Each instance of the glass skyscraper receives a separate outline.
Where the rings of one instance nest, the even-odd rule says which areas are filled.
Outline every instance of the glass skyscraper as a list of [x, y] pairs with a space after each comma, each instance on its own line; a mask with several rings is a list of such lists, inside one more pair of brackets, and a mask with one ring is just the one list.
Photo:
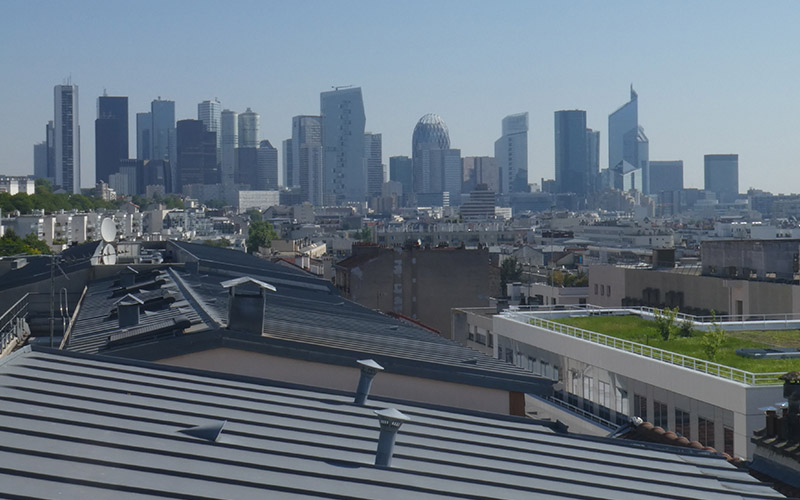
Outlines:
[[337, 88], [332, 91], [322, 92], [320, 96], [320, 112], [322, 124], [323, 162], [323, 191], [325, 204], [337, 205], [348, 201], [361, 202], [366, 199], [366, 165], [364, 159], [364, 136], [366, 119], [361, 89], [357, 87], [351, 88]]
[[609, 160], [608, 169], [616, 169], [624, 160], [636, 169], [641, 169], [642, 188], [643, 194], [649, 194], [649, 141], [638, 121], [638, 95], [631, 85], [630, 94], [630, 101], [622, 106], [609, 116], [608, 146]]
[[513, 192], [528, 192], [528, 186], [528, 112], [506, 116], [502, 121], [502, 136], [495, 143], [495, 157], [500, 173], [500, 180], [499, 193], [504, 195]]
[[97, 118], [95, 122], [95, 182], [103, 181], [107, 183], [110, 181], [110, 176], [119, 170], [120, 160], [127, 160], [129, 156], [128, 121], [128, 97], [103, 95], [98, 97], [97, 108]]
[[574, 193], [584, 199], [593, 189], [595, 178], [592, 174], [589, 160], [588, 135], [586, 125], [586, 112], [582, 110], [565, 110], [555, 112], [555, 181], [557, 193]]
[[738, 154], [710, 154], [704, 156], [704, 190], [716, 193], [718, 200], [723, 203], [732, 203], [737, 197], [739, 193], [738, 176]]
[[80, 135], [78, 105], [78, 85], [68, 84], [54, 86], [54, 140], [55, 184], [69, 193], [80, 193]]

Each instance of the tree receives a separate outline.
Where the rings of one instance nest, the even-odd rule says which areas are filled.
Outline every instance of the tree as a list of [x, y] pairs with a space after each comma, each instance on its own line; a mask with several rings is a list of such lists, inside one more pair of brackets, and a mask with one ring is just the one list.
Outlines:
[[675, 323], [678, 309], [677, 307], [673, 309], [667, 308], [662, 310], [654, 309], [654, 319], [656, 327], [664, 341], [669, 341], [672, 334], [675, 329]]
[[38, 240], [35, 234], [30, 233], [21, 239], [12, 229], [8, 229], [5, 234], [0, 240], [0, 255], [7, 256], [22, 254], [47, 254], [52, 253], [45, 242]]
[[709, 360], [716, 361], [718, 352], [727, 338], [727, 335], [724, 329], [718, 324], [714, 310], [711, 310], [712, 320], [710, 327], [704, 333], [702, 339], [702, 345], [704, 352]]
[[256, 253], [260, 247], [269, 247], [272, 240], [277, 238], [278, 236], [273, 227], [270, 223], [262, 221], [255, 221], [250, 223], [248, 231], [248, 237], [246, 241], [247, 249], [248, 253]]
[[253, 208], [251, 208], [246, 212], [249, 217], [251, 222], [262, 221], [262, 213], [259, 209]]
[[507, 284], [511, 282], [518, 281], [521, 279], [523, 270], [522, 266], [515, 257], [510, 257], [505, 259], [504, 259], [500, 267], [501, 293], [504, 297], [507, 292]]
[[368, 243], [372, 241], [372, 232], [370, 228], [369, 227], [365, 227], [358, 232], [357, 231], [356, 237], [359, 241]]

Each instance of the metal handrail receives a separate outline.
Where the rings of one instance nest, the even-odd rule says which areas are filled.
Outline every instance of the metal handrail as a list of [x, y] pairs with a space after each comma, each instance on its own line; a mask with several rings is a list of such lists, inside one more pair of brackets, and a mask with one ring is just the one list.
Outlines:
[[[705, 360], [653, 347], [643, 344], [591, 331], [578, 328], [548, 320], [534, 317], [524, 316], [524, 322], [548, 330], [646, 357], [721, 378], [749, 385], [779, 384], [779, 378], [785, 372], [754, 373]], [[519, 322], [520, 318], [513, 318], [514, 314], [507, 315]]]
[[0, 317], [0, 352], [2, 352], [13, 339], [20, 339], [20, 334], [21, 330], [18, 326], [20, 317], [24, 319], [27, 315], [29, 293], [26, 293], [14, 304], [5, 312]]

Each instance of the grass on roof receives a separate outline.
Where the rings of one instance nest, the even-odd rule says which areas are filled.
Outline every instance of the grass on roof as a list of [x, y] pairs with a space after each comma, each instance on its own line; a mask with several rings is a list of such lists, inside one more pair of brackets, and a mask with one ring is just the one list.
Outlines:
[[[631, 341], [696, 358], [709, 360], [703, 350], [702, 343], [703, 332], [695, 331], [691, 337], [680, 337], [676, 335], [667, 342], [662, 339], [653, 322], [635, 315], [623, 316], [589, 316], [560, 319], [556, 322]], [[800, 330], [774, 330], [772, 331], [747, 331], [727, 332], [727, 338], [717, 354], [716, 363], [755, 373], [776, 372], [784, 372], [800, 370], [800, 359], [757, 359], [740, 356], [735, 353], [735, 349], [746, 348], [787, 347], [800, 347]]]

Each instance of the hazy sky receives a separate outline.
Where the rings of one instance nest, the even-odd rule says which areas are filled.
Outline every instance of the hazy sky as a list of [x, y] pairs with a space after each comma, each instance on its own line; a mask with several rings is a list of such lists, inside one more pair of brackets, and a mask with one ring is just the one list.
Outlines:
[[79, 87], [83, 186], [94, 184], [94, 124], [97, 95], [129, 95], [130, 153], [135, 156], [135, 113], [149, 110], [150, 101], [158, 96], [176, 101], [176, 119], [196, 118], [196, 103], [216, 96], [224, 107], [241, 112], [248, 106], [261, 114], [261, 137], [277, 146], [291, 135], [291, 116], [319, 113], [319, 93], [339, 84], [362, 86], [368, 130], [383, 134], [384, 163], [393, 155], [409, 155], [412, 130], [419, 117], [430, 112], [441, 115], [449, 127], [452, 147], [461, 148], [463, 156], [492, 154], [504, 115], [529, 111], [529, 181], [554, 177], [553, 112], [562, 109], [585, 109], [589, 127], [601, 131], [601, 169], [607, 166], [607, 116], [628, 100], [631, 82], [639, 94], [640, 121], [650, 140], [650, 160], [684, 159], [686, 187], [702, 187], [703, 154], [739, 153], [741, 191], [754, 186], [778, 193], [800, 192], [800, 142], [797, 123], [800, 109], [800, 29], [800, 2], [672, 1], [363, 1], [115, 1], [77, 1], [1, 0], [0, 9], [0, 90], [5, 97], [0, 119], [0, 174], [32, 174], [33, 143], [43, 141], [46, 121], [53, 119], [53, 86], [70, 76]]

